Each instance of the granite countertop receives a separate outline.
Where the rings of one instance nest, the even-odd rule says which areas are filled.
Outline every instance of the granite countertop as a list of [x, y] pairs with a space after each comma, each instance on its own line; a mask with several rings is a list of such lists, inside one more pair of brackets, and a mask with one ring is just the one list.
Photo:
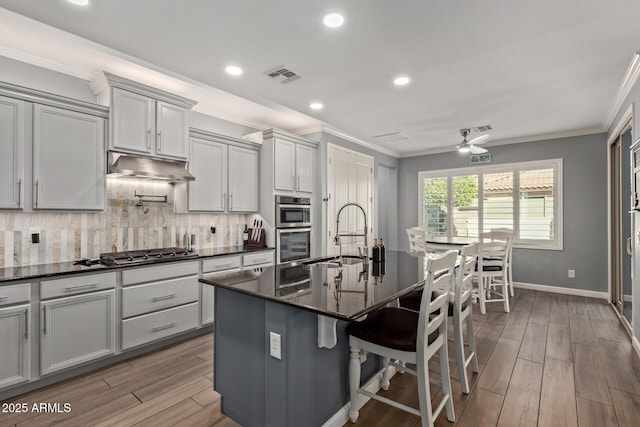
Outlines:
[[[73, 261], [65, 262], [14, 267], [0, 268], [0, 286], [14, 281], [27, 280], [70, 274], [107, 271], [125, 268], [131, 268], [159, 263], [155, 262], [135, 263], [137, 264], [126, 266], [112, 266], [100, 264], [95, 264], [91, 266], [75, 265]], [[199, 249], [194, 251], [197, 257], [163, 261], [168, 262], [184, 261], [228, 255], [232, 255], [264, 251], [273, 250], [273, 248], [252, 248], [246, 249], [242, 246], [235, 246], [231, 247], [211, 248]]]
[[349, 265], [345, 264], [342, 268], [322, 262], [314, 263], [320, 259], [303, 262], [283, 264], [276, 266], [233, 273], [210, 273], [199, 280], [203, 283], [294, 306], [317, 313], [344, 320], [353, 320], [392, 301], [396, 298], [422, 285], [424, 280], [425, 256], [396, 251], [387, 251], [385, 263], [374, 263], [369, 259], [366, 269], [362, 263]]

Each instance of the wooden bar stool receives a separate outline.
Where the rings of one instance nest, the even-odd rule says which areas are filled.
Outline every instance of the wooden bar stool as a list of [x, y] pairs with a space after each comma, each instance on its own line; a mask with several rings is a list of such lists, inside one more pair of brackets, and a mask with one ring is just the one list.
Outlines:
[[[447, 347], [447, 310], [443, 309], [448, 302], [448, 293], [442, 293], [432, 299], [433, 288], [451, 288], [453, 284], [454, 271], [457, 255], [455, 251], [448, 251], [440, 257], [429, 259], [426, 270], [426, 278], [419, 311], [408, 310], [404, 308], [386, 307], [369, 314], [364, 320], [350, 323], [347, 329], [349, 335], [350, 355], [349, 369], [350, 403], [349, 417], [354, 424], [358, 420], [359, 410], [358, 394], [362, 394], [413, 414], [420, 416], [423, 426], [432, 426], [442, 409], [446, 407], [447, 419], [453, 422], [455, 418], [451, 389]], [[405, 371], [416, 375], [418, 386], [419, 410], [367, 391], [364, 386], [360, 387], [361, 367], [360, 357], [362, 350], [383, 356], [382, 387], [387, 389], [389, 385], [388, 371], [389, 364], [399, 367], [398, 363], [389, 361], [392, 359], [417, 365], [415, 371], [405, 368]], [[441, 382], [430, 379], [428, 361], [438, 352]], [[435, 409], [432, 408], [429, 382], [441, 386], [443, 398]], [[434, 272], [447, 271], [434, 280]]]

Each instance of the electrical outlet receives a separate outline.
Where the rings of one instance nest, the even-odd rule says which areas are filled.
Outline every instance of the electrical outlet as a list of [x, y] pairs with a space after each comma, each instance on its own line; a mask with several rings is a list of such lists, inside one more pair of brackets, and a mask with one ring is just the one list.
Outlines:
[[30, 226], [29, 231], [31, 238], [31, 242], [34, 243], [39, 243], [40, 241], [40, 228], [38, 227], [31, 227]]
[[211, 233], [214, 234], [216, 233], [216, 228], [215, 226], [211, 226], [210, 229]]
[[571, 278], [575, 278], [575, 270], [571, 269], [569, 270], [568, 271], [568, 277]]
[[270, 332], [270, 355], [275, 358], [280, 359], [281, 359], [281, 337], [280, 335], [273, 332]]

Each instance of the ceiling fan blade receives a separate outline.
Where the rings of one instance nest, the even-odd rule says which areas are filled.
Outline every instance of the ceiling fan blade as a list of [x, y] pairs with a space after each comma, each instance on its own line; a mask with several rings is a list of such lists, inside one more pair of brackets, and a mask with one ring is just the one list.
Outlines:
[[471, 145], [470, 150], [471, 153], [474, 154], [482, 154], [488, 152], [488, 150], [484, 148], [480, 147], [477, 147], [473, 145]]
[[477, 137], [469, 141], [469, 144], [482, 144], [487, 142], [491, 137], [490, 135], [486, 134]]

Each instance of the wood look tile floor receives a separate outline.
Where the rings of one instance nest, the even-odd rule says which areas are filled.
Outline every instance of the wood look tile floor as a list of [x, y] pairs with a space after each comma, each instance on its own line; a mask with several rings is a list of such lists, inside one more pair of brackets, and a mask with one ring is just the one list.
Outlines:
[[95, 372], [56, 384], [10, 399], [5, 402], [35, 403], [48, 402], [70, 403], [72, 410], [68, 413], [43, 413], [31, 412], [19, 414], [0, 413], [0, 427], [11, 426], [25, 427], [48, 426], [119, 426], [154, 427], [163, 426], [197, 427], [206, 426], [227, 427], [239, 425], [220, 413], [220, 395], [213, 390], [213, 334], [208, 334], [135, 358], [127, 360]]
[[[471, 376], [472, 393], [462, 394], [455, 369], [452, 364], [452, 383], [456, 422], [450, 424], [443, 415], [436, 421], [438, 426], [634, 426], [640, 426], [640, 360], [634, 353], [630, 339], [613, 310], [605, 301], [593, 299], [516, 289], [511, 313], [503, 313], [501, 304], [489, 304], [487, 315], [481, 315], [474, 304], [474, 326], [481, 372]], [[209, 426], [224, 427], [238, 425], [220, 413], [220, 396], [212, 389], [213, 355], [212, 333], [120, 363], [95, 372], [10, 399], [11, 403], [68, 402], [73, 410], [66, 414], [0, 414], [0, 426], [173, 426], [194, 427]], [[358, 424], [347, 422], [345, 426], [392, 427], [419, 427], [421, 422], [417, 417], [371, 399], [361, 410]], [[414, 376], [397, 374], [392, 380], [390, 390], [379, 392], [417, 408], [417, 386]], [[438, 389], [432, 386], [433, 401], [439, 400]]]
[[[572, 426], [588, 427], [625, 426], [640, 427], [640, 361], [632, 347], [631, 340], [611, 306], [603, 300], [516, 289], [516, 296], [511, 302], [511, 313], [503, 313], [501, 303], [488, 304], [488, 315], [480, 315], [478, 306], [474, 305], [474, 328], [481, 372], [470, 377], [472, 390], [469, 395], [462, 394], [455, 367], [451, 363], [452, 386], [456, 419], [455, 423], [448, 422], [443, 411], [435, 426], [539, 426], [543, 427]], [[368, 426], [421, 427], [420, 418], [371, 399], [361, 410], [358, 423], [346, 422], [345, 427]], [[379, 393], [417, 408], [417, 387], [415, 377], [409, 374], [397, 375], [392, 379], [390, 389]], [[431, 386], [433, 402], [440, 402], [439, 388]], [[433, 377], [438, 378], [437, 361], [429, 367]]]

